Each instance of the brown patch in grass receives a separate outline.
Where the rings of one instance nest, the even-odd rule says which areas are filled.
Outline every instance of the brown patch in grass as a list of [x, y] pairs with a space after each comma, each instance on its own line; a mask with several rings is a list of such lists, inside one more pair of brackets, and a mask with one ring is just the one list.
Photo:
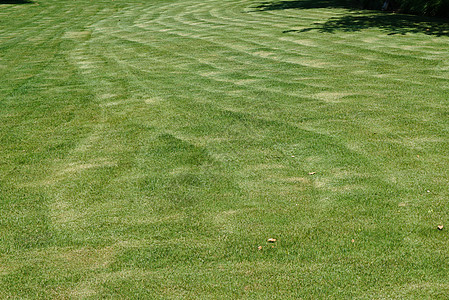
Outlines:
[[78, 40], [86, 40], [90, 38], [91, 36], [91, 31], [86, 30], [84, 31], [69, 31], [64, 34], [63, 37], [64, 38]]
[[321, 92], [316, 94], [315, 93], [314, 97], [324, 101], [332, 103], [341, 102], [340, 100], [345, 97], [353, 94], [349, 93], [341, 92]]

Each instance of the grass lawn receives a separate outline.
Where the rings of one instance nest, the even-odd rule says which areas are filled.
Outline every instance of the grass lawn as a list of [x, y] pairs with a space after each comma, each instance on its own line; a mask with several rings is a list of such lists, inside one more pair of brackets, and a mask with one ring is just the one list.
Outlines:
[[327, 1], [267, 2], [263, 0], [32, 0], [0, 0], [0, 298], [55, 299], [75, 298], [204, 299], [318, 299], [359, 298], [444, 299], [449, 293], [449, 107], [449, 25], [447, 21], [356, 10]]

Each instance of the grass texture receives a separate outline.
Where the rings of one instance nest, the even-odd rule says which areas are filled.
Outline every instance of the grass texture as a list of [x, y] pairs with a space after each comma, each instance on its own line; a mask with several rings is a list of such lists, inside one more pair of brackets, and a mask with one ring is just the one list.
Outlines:
[[436, 227], [448, 223], [449, 163], [449, 80], [448, 24], [439, 20], [355, 10], [326, 1], [263, 2], [258, 0], [149, 0], [74, 1], [68, 0], [0, 1], [0, 298], [55, 299], [77, 298], [192, 299], [232, 299], [445, 298], [449, 293], [449, 254], [448, 231]]

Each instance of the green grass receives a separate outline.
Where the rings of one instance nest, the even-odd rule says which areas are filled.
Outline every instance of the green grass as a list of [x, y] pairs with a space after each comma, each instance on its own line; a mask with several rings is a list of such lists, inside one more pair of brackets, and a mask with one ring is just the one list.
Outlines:
[[[449, 79], [448, 24], [440, 20], [358, 11], [327, 1], [298, 1], [271, 4], [256, 0], [229, 1], [165, 0], [66, 1], [38, 0], [34, 2], [0, 1], [0, 298], [52, 298], [247, 299], [417, 298], [446, 298], [449, 292], [449, 257], [448, 230], [437, 231], [437, 226], [448, 222], [449, 164], [449, 120], [448, 115]], [[267, 238], [277, 238], [277, 243], [269, 244]]]

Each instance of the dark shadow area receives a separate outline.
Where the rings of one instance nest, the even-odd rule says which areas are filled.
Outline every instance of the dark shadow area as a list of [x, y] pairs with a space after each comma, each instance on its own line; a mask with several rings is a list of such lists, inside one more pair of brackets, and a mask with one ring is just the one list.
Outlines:
[[353, 9], [359, 7], [355, 1], [347, 0], [294, 0], [292, 1], [286, 1], [264, 2], [259, 5], [254, 7], [256, 10], [263, 11], [268, 11], [290, 9], [299, 9], [334, 8], [338, 8]]
[[[325, 33], [332, 33], [336, 31], [354, 32], [371, 28], [378, 28], [385, 31], [388, 35], [414, 33], [422, 33], [435, 36], [449, 36], [449, 19], [445, 18], [425, 17], [413, 15], [397, 14], [389, 12], [373, 11], [367, 11], [356, 13], [362, 9], [374, 9], [377, 7], [367, 7], [367, 3], [371, 1], [358, 0], [298, 0], [286, 1], [281, 1], [263, 2], [253, 8], [257, 11], [269, 11], [291, 9], [308, 9], [331, 8], [344, 8], [352, 11], [351, 15], [346, 16], [339, 18], [332, 18], [323, 23], [316, 23], [314, 27], [298, 30], [286, 30], [282, 33], [301, 32], [305, 32], [314, 30]], [[372, 2], [375, 3], [381, 3], [384, 1]]]
[[403, 35], [409, 33], [423, 33], [427, 35], [440, 36], [449, 36], [449, 20], [435, 18], [386, 13], [371, 13], [373, 14], [351, 15], [338, 18], [332, 18], [324, 23], [317, 23], [315, 27], [308, 28], [300, 30], [286, 30], [282, 33], [295, 32], [306, 32], [314, 30], [325, 33], [334, 33], [335, 31], [356, 32], [365, 29], [374, 28], [378, 28], [385, 31], [390, 35], [399, 34]]
[[35, 1], [27, 0], [0, 0], [0, 4], [33, 4], [34, 2]]

